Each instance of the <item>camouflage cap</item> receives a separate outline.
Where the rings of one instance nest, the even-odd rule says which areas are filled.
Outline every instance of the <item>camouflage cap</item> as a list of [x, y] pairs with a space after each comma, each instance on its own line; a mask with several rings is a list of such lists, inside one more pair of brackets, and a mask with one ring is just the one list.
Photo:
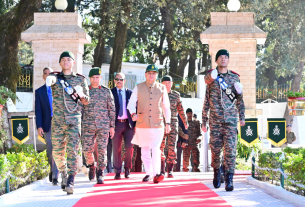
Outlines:
[[226, 55], [229, 59], [229, 53], [226, 49], [222, 49], [220, 50], [216, 53], [215, 62], [216, 62], [219, 57], [219, 56], [224, 55]]
[[59, 61], [60, 64], [61, 59], [64, 57], [69, 57], [74, 60], [75, 60], [74, 54], [73, 53], [69, 51], [67, 51], [63, 52], [60, 56]]
[[193, 112], [191, 108], [188, 108], [186, 111], [186, 113], [191, 112]]
[[162, 77], [161, 82], [166, 81], [171, 81], [172, 83], [172, 77], [168, 75], [166, 75]]
[[98, 68], [92, 68], [89, 73], [89, 77], [91, 77], [95, 75], [101, 75], [101, 69], [97, 67]]
[[154, 65], [148, 65], [146, 69], [145, 73], [151, 71], [158, 72], [158, 67]]

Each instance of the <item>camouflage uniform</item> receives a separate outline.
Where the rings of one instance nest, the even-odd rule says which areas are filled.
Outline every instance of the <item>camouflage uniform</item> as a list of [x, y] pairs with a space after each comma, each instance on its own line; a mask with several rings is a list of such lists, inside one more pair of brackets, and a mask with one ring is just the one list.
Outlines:
[[[56, 77], [56, 82], [51, 86], [52, 90], [53, 102], [52, 134], [53, 156], [55, 162], [60, 172], [66, 171], [66, 167], [68, 170], [68, 175], [76, 175], [77, 171], [77, 157], [79, 146], [79, 140], [81, 129], [81, 108], [82, 104], [79, 100], [78, 102], [79, 105], [74, 112], [72, 112], [77, 105], [63, 89], [61, 84]], [[73, 87], [80, 85], [83, 89], [84, 97], [88, 103], [89, 101], [89, 95], [87, 82], [85, 77], [76, 73], [72, 72], [71, 75], [64, 75], [62, 72], [60, 73], [55, 72], [49, 75], [57, 77], [58, 74], [62, 75], [66, 78], [68, 83]], [[67, 160], [66, 162], [65, 155], [67, 151]], [[64, 96], [66, 101], [66, 107], [64, 101]], [[68, 108], [70, 112], [66, 109]]]
[[[178, 121], [177, 112], [185, 125], [186, 125], [186, 118], [182, 104], [180, 98], [180, 93], [176, 91], [172, 90], [168, 93], [170, 102], [171, 118], [171, 122], [170, 124], [171, 130], [169, 134], [164, 134], [163, 140], [160, 147], [161, 151], [161, 160], [165, 160], [166, 156], [167, 157], [166, 162], [169, 164], [175, 164], [176, 162], [176, 158], [175, 145], [178, 138]], [[167, 147], [167, 150], [163, 150], [166, 149]], [[166, 139], [167, 136], [167, 141]]]
[[201, 136], [200, 122], [192, 119], [191, 121], [188, 121], [188, 125], [189, 125], [188, 129], [188, 133], [189, 139], [187, 140], [188, 144], [187, 145], [183, 150], [183, 170], [184, 172], [188, 172], [189, 171], [188, 166], [189, 166], [190, 156], [192, 152], [193, 164], [194, 162], [194, 167], [193, 171], [196, 172], [200, 172], [198, 168], [199, 166], [199, 151], [197, 145], [198, 145], [197, 142], [198, 137]]
[[[212, 153], [212, 161], [211, 166], [217, 170], [221, 165], [221, 150], [224, 146], [224, 164], [226, 173], [234, 173], [235, 167], [236, 152], [237, 140], [237, 129], [238, 113], [239, 115], [239, 120], [245, 120], [245, 108], [242, 94], [237, 95], [236, 103], [232, 105], [232, 101], [228, 97], [224, 92], [221, 98], [221, 90], [218, 81], [211, 78], [211, 71], [209, 71], [205, 78], [207, 85], [205, 100], [203, 108], [202, 117], [203, 126], [206, 126], [208, 119], [208, 111], [210, 110], [209, 116], [210, 136], [210, 145]], [[228, 74], [224, 74], [224, 79], [227, 84], [229, 88], [234, 88], [234, 82], [240, 82], [239, 75], [232, 71], [228, 70]], [[224, 109], [223, 105], [226, 107], [233, 106], [228, 109]]]
[[107, 147], [110, 127], [114, 127], [115, 119], [115, 108], [113, 96], [109, 88], [104, 86], [100, 86], [97, 88], [92, 88], [90, 85], [89, 95], [90, 93], [90, 103], [86, 106], [84, 106], [84, 110], [82, 122], [82, 139], [81, 137], [83, 152], [85, 157], [88, 165], [94, 164], [94, 157], [93, 155], [95, 140], [97, 143], [98, 158], [97, 162], [98, 164], [97, 169], [105, 170], [107, 163]]
[[[132, 168], [130, 170], [131, 172], [135, 172], [135, 162], [137, 154], [137, 147], [135, 144], [133, 147], [132, 165]], [[125, 159], [126, 151], [125, 143], [124, 139], [122, 139], [122, 143], [121, 158], [121, 162], [123, 163]]]

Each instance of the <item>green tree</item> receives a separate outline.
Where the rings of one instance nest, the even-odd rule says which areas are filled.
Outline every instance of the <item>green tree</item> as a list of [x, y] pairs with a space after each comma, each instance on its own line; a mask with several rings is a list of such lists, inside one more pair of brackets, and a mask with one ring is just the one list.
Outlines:
[[33, 13], [38, 11], [41, 5], [42, 0], [20, 0], [16, 5], [12, 7], [8, 7], [4, 12], [0, 14], [0, 77], [0, 84], [10, 89], [14, 92], [16, 92], [16, 88], [19, 77], [21, 70], [18, 63], [18, 41], [24, 28], [32, 22], [34, 17]]

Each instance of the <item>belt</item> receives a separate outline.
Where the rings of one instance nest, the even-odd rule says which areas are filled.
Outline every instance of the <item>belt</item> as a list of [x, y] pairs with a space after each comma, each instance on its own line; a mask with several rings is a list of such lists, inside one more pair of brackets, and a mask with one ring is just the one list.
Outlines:
[[118, 122], [124, 122], [128, 121], [128, 119], [117, 119]]

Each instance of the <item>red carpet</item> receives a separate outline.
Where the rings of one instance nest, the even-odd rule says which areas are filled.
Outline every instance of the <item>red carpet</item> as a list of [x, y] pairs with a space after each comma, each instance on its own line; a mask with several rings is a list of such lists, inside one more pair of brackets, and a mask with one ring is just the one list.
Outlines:
[[196, 206], [213, 207], [218, 206], [225, 207], [229, 207], [230, 205], [214, 192], [196, 179], [191, 178], [184, 174], [174, 174], [175, 178], [172, 179], [166, 178], [158, 184], [154, 184], [152, 180], [144, 184], [141, 179], [146, 175], [143, 173], [132, 173], [130, 179], [125, 179], [122, 173], [122, 180], [113, 180], [114, 173], [110, 173], [105, 178], [105, 184], [94, 186], [91, 192], [77, 202], [73, 207], [94, 206], [109, 206], [113, 207], [134, 206], [159, 206]]

